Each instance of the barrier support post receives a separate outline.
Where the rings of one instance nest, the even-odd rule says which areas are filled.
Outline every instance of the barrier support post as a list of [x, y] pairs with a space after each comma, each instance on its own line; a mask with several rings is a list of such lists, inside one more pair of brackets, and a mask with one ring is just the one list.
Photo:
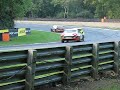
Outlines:
[[65, 86], [69, 86], [71, 82], [71, 73], [72, 59], [72, 54], [73, 52], [72, 47], [68, 46], [66, 46], [66, 52], [65, 57], [64, 70], [63, 83]]
[[35, 71], [36, 65], [37, 51], [35, 50], [28, 50], [28, 57], [27, 64], [27, 68], [26, 72], [27, 70], [26, 75], [25, 88], [25, 90], [34, 90], [34, 83]]
[[98, 55], [99, 50], [98, 47], [99, 49], [99, 44], [95, 43], [94, 45], [93, 43], [93, 58], [92, 65], [92, 69], [93, 73], [92, 71], [92, 76], [94, 79], [98, 79], [98, 61], [99, 53]]
[[120, 51], [119, 45], [119, 41], [115, 41], [114, 44], [114, 71], [118, 76], [119, 70], [119, 52], [120, 54], [119, 49]]

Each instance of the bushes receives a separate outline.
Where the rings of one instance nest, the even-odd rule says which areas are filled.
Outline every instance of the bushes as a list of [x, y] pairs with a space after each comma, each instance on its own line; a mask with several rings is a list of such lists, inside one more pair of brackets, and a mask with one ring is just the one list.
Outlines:
[[26, 12], [31, 10], [31, 4], [32, 0], [0, 0], [0, 29], [13, 28], [14, 26], [14, 18], [19, 17], [23, 17], [24, 16]]
[[85, 10], [82, 11], [76, 15], [77, 17], [88, 18], [93, 18], [94, 15], [89, 11]]
[[14, 26], [14, 21], [12, 17], [7, 14], [5, 14], [5, 15], [0, 17], [0, 29], [2, 29], [13, 28]]
[[59, 18], [64, 18], [64, 12], [61, 12], [57, 14], [56, 17]]

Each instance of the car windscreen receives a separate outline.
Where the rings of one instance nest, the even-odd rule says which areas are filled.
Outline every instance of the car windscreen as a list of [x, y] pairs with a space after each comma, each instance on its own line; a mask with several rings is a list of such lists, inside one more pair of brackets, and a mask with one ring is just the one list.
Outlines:
[[75, 30], [65, 30], [66, 33], [74, 33], [78, 31]]

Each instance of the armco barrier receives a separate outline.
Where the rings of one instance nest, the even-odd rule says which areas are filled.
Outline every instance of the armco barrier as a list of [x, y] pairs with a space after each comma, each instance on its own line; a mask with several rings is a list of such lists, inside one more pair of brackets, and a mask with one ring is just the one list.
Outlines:
[[111, 41], [109, 42], [89, 43], [79, 43], [75, 44], [71, 43], [68, 47], [68, 44], [63, 44], [56, 46], [54, 45], [50, 46], [50, 45], [40, 46], [38, 45], [33, 48], [33, 47], [30, 49], [21, 47], [21, 49], [15, 49], [1, 50], [0, 53], [0, 90], [34, 90], [38, 88], [43, 85], [53, 83], [61, 83], [65, 85], [69, 85], [71, 81], [75, 81], [81, 78], [82, 77], [90, 76], [97, 80], [98, 77], [100, 72], [102, 72], [112, 70], [117, 74], [118, 74], [119, 64], [119, 55], [120, 51], [119, 47], [120, 47], [119, 41]]

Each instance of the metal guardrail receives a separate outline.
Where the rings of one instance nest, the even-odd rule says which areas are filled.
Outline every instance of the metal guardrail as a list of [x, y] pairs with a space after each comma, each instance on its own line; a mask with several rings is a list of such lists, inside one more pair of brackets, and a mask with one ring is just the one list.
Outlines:
[[11, 49], [0, 51], [0, 90], [24, 90], [22, 89], [29, 90], [33, 90], [45, 84], [56, 83], [61, 83], [65, 85], [69, 85], [70, 83], [71, 82], [81, 78], [82, 77], [90, 76], [94, 78], [95, 79], [97, 79], [100, 72], [106, 70], [112, 70], [117, 74], [118, 74], [120, 54], [120, 45], [119, 41], [108, 41], [110, 42], [88, 43], [74, 44], [70, 44], [54, 46], [46, 45], [49, 47], [42, 47], [38, 46], [30, 49], [31, 48], [27, 49], [27, 48], [23, 50], [21, 46], [21, 50], [19, 49]]

